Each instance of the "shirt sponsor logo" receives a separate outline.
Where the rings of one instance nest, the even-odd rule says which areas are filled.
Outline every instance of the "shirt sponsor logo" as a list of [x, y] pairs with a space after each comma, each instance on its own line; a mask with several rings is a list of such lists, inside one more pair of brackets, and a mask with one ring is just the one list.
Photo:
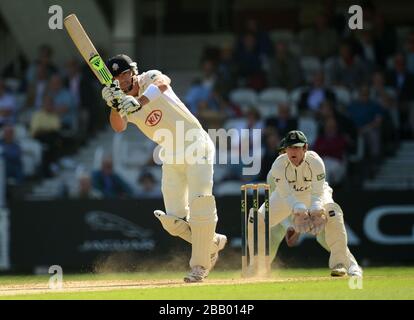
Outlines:
[[157, 125], [160, 121], [162, 118], [162, 114], [161, 110], [154, 110], [148, 115], [145, 121], [145, 123], [146, 125], [151, 127]]
[[293, 185], [293, 189], [297, 192], [302, 192], [308, 190], [310, 186], [304, 186], [300, 187], [296, 185]]
[[319, 181], [324, 179], [325, 178], [325, 174], [323, 173], [318, 175], [317, 176], [317, 180]]

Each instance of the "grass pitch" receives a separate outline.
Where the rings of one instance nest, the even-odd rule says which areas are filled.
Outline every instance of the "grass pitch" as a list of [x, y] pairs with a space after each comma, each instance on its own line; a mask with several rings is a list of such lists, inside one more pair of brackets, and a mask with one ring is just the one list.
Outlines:
[[334, 299], [378, 299], [382, 300], [395, 299], [414, 300], [414, 268], [393, 267], [395, 268], [364, 268], [364, 276], [361, 284], [348, 277], [340, 278], [330, 278], [328, 269], [296, 269], [274, 270], [270, 278], [266, 279], [242, 279], [239, 271], [214, 271], [204, 283], [194, 284], [185, 284], [182, 280], [185, 270], [181, 272], [147, 272], [108, 274], [95, 274], [63, 275], [63, 288], [51, 290], [48, 286], [49, 276], [0, 276], [0, 299], [98, 299], [177, 300], [251, 300]]

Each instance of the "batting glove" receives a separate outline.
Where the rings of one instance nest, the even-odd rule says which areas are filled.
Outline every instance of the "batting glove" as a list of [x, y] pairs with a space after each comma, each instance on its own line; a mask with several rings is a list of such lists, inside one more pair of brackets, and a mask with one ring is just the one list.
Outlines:
[[129, 115], [138, 111], [143, 107], [141, 105], [133, 96], [127, 95], [120, 100], [120, 105], [116, 108], [119, 110], [117, 110], [121, 117], [123, 117]]
[[311, 232], [313, 235], [317, 235], [322, 231], [324, 230], [327, 220], [326, 221], [326, 216], [323, 208], [318, 210], [312, 210], [310, 213], [310, 218], [312, 223], [312, 227]]
[[109, 107], [114, 108], [116, 109], [119, 103], [119, 102], [125, 95], [121, 89], [120, 90], [119, 82], [120, 81], [116, 80], [109, 86], [105, 86], [102, 90], [102, 97], [106, 102]]

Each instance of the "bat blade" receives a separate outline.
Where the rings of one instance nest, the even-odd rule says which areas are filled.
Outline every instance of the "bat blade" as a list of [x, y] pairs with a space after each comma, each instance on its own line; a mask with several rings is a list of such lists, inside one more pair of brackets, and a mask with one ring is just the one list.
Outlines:
[[105, 64], [103, 60], [97, 51], [89, 37], [75, 14], [69, 14], [64, 20], [64, 24], [67, 31], [73, 42], [84, 59], [100, 82], [104, 85], [108, 85], [112, 83], [113, 76]]

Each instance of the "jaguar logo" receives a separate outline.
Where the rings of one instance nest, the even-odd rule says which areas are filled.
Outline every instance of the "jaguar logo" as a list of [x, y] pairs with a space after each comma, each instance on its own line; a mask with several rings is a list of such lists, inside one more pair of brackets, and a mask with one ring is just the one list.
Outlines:
[[116, 215], [109, 213], [101, 211], [90, 211], [85, 216], [85, 220], [88, 225], [94, 230], [109, 231], [117, 231], [121, 232], [124, 236], [132, 238], [147, 238], [152, 235], [152, 231], [140, 227], [136, 225], [130, 221]]
[[145, 123], [146, 125], [151, 127], [157, 125], [160, 121], [162, 118], [162, 114], [161, 110], [154, 110], [148, 115], [145, 121]]

